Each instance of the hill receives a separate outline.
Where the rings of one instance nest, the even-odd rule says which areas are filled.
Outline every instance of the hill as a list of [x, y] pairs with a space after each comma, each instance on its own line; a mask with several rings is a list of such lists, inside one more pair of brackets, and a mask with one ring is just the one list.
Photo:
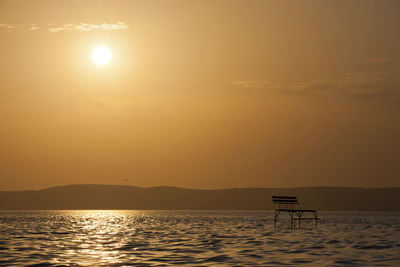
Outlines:
[[341, 187], [313, 187], [291, 188], [243, 188], [210, 190], [188, 189], [173, 187], [159, 187], [143, 188], [131, 186], [99, 185], [69, 185], [40, 190], [20, 191], [0, 191], [0, 210], [34, 210], [39, 209], [43, 210], [60, 209], [128, 209], [181, 210], [272, 210], [271, 195], [293, 195], [298, 196], [303, 208], [314, 208], [320, 210], [339, 210], [348, 211], [352, 210], [365, 211], [400, 211], [400, 188], [374, 188], [370, 189]]

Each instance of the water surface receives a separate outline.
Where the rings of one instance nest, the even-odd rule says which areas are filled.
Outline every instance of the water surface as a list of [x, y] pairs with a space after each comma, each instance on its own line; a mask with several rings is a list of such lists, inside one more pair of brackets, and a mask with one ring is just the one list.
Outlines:
[[331, 212], [319, 213], [322, 219], [316, 229], [313, 222], [304, 222], [301, 229], [290, 229], [288, 221], [281, 219], [277, 228], [273, 227], [273, 212], [267, 211], [248, 212], [244, 211], [32, 211], [19, 212], [3, 211], [0, 215], [0, 264], [4, 266], [39, 264], [43, 265], [76, 266], [98, 265], [173, 266], [179, 265], [198, 266], [260, 266], [311, 265], [340, 266], [344, 265], [359, 266], [400, 266], [400, 213], [347, 213]]

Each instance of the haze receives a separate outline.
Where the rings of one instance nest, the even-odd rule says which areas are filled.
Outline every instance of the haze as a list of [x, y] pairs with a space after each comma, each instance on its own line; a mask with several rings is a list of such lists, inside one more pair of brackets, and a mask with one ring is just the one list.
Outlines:
[[[388, 187], [400, 186], [400, 48], [400, 0], [274, 1], [239, 0], [203, 1], [89, 1], [56, 1], [0, 0], [0, 190], [36, 189], [65, 184], [116, 184], [142, 186], [176, 186], [190, 188], [276, 187], [323, 186]], [[112, 52], [113, 60], [106, 66], [98, 67], [92, 62], [91, 53], [98, 45], [106, 45]]]

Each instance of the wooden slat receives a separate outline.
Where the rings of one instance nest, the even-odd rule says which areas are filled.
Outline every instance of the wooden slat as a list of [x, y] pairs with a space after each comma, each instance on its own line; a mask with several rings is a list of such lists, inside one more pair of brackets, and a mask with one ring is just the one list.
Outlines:
[[297, 199], [297, 197], [295, 196], [272, 196], [273, 199]]

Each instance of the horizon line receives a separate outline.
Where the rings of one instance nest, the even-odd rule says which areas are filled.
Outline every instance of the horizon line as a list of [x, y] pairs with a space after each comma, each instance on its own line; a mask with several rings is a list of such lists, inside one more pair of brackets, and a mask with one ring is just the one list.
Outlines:
[[68, 187], [79, 186], [99, 186], [122, 187], [132, 187], [140, 189], [168, 188], [176, 189], [191, 190], [213, 191], [224, 190], [228, 190], [251, 189], [291, 189], [312, 188], [336, 188], [359, 189], [369, 190], [374, 189], [395, 189], [400, 188], [400, 186], [373, 187], [341, 186], [335, 186], [331, 185], [323, 186], [319, 185], [313, 186], [305, 186], [283, 187], [238, 187], [216, 188], [211, 189], [209, 188], [191, 188], [175, 186], [171, 186], [165, 185], [144, 187], [132, 185], [114, 184], [66, 184], [64, 185], [59, 185], [46, 187], [39, 189], [30, 189], [8, 190], [0, 190], [0, 192], [11, 192], [34, 191], [41, 191], [48, 190], [56, 188]]

